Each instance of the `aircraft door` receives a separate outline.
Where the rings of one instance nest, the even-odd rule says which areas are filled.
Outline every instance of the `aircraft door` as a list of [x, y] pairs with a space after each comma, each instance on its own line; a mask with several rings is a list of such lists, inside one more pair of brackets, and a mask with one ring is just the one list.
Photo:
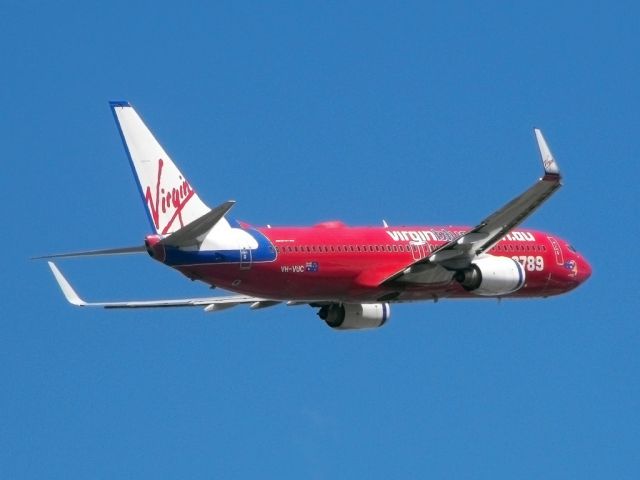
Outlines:
[[546, 238], [548, 238], [554, 251], [556, 262], [559, 266], [564, 264], [564, 259], [561, 247], [557, 241], [554, 237], [549, 236]]
[[247, 270], [251, 268], [252, 260], [252, 252], [250, 248], [249, 248], [244, 247], [240, 249], [240, 269], [243, 270]]

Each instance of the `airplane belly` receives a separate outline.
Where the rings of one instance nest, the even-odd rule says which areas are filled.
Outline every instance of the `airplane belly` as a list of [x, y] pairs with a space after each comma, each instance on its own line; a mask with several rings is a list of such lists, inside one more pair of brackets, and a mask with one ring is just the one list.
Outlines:
[[354, 275], [348, 272], [337, 274], [320, 273], [317, 265], [306, 265], [312, 261], [294, 265], [253, 264], [250, 269], [241, 269], [238, 264], [190, 266], [177, 268], [186, 276], [230, 291], [244, 294], [268, 298], [286, 300], [322, 300], [343, 298], [352, 288]]

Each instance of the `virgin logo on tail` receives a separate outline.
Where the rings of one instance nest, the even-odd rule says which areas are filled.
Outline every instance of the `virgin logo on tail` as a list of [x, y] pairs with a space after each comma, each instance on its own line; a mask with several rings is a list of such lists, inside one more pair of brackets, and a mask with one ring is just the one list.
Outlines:
[[[188, 182], [180, 175], [178, 181], [180, 185], [173, 187], [166, 187], [162, 185], [162, 175], [164, 163], [162, 159], [158, 159], [158, 163], [157, 180], [155, 188], [155, 196], [152, 191], [151, 186], [147, 186], [145, 193], [145, 200], [152, 217], [156, 230], [160, 233], [165, 234], [168, 232], [177, 217], [182, 228], [183, 226], [182, 211], [186, 204], [193, 197], [194, 192]], [[168, 213], [172, 214], [166, 225], [161, 226], [160, 221], [160, 216], [161, 212], [163, 216]]]

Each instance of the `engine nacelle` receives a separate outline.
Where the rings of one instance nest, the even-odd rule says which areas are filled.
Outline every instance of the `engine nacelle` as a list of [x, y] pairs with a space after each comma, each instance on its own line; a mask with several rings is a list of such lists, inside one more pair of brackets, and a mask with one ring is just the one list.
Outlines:
[[524, 285], [526, 277], [524, 268], [519, 262], [508, 257], [486, 256], [474, 261], [471, 266], [467, 269], [457, 272], [454, 278], [468, 291], [481, 296], [496, 296], [505, 295], [518, 290]]
[[364, 329], [381, 327], [388, 319], [390, 315], [390, 305], [387, 303], [377, 303], [373, 304], [333, 304], [322, 307], [318, 314], [329, 326], [335, 329], [345, 330], [352, 329]]

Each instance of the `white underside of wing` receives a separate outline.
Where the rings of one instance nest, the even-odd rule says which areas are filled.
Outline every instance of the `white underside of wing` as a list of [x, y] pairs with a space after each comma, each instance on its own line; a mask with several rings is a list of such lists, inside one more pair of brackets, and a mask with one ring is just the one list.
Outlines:
[[177, 299], [168, 299], [144, 301], [100, 302], [87, 302], [80, 297], [56, 265], [52, 262], [48, 262], [50, 268], [65, 297], [69, 303], [78, 306], [84, 306], [110, 308], [158, 308], [181, 307], [205, 307], [205, 311], [210, 312], [221, 310], [244, 304], [250, 304], [252, 309], [264, 308], [278, 304], [278, 301], [258, 297], [239, 295]]

